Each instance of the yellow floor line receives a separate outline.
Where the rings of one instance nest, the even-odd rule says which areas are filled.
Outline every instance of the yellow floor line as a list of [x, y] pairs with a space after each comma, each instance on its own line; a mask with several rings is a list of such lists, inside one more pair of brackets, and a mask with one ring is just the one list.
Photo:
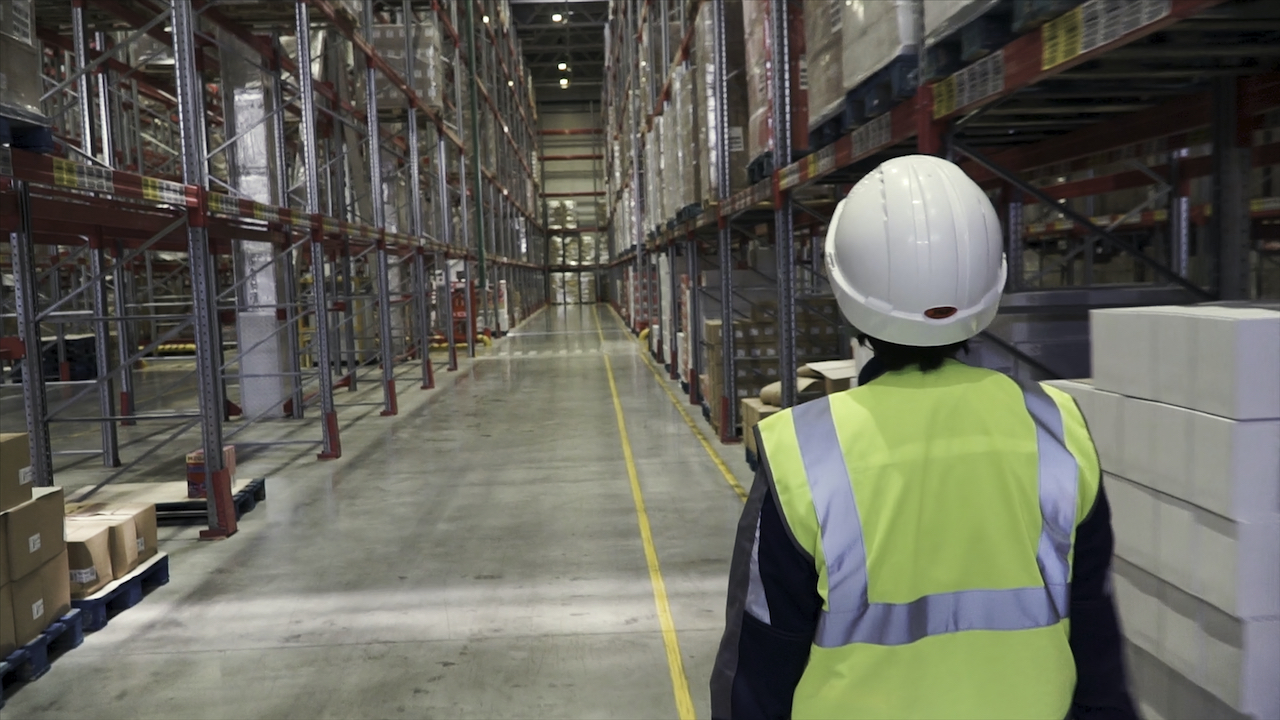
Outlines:
[[[640, 355], [641, 359], [653, 374], [673, 405], [679, 412], [712, 461], [720, 471], [725, 480], [741, 501], [745, 502], [748, 496], [747, 490], [741, 485], [723, 459], [681, 401], [670, 388], [660, 372], [642, 349]], [[609, 308], [618, 322], [625, 330], [625, 325], [615, 309]]]
[[624, 415], [609, 355], [603, 352], [605, 340], [597, 312], [592, 312], [600, 340], [621, 442], [639, 527], [667, 657], [678, 717], [682, 720], [695, 720], [695, 712], [690, 692], [674, 623], [652, 536], [651, 528], [639, 482], [634, 457], [627, 433]]

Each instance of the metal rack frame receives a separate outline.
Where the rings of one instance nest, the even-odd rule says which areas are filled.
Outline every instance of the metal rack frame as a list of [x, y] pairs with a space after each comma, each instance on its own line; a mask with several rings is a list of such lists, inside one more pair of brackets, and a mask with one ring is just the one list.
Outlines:
[[[788, 29], [792, 0], [756, 0], [770, 4], [774, 158], [803, 158], [779, 166], [768, 179], [722, 198], [712, 211], [649, 235], [636, 222], [610, 267], [614, 277], [648, 272], [647, 257], [664, 252], [695, 281], [704, 268], [719, 268], [721, 298], [736, 297], [732, 272], [748, 243], [764, 235], [776, 252], [778, 341], [784, 406], [795, 403], [796, 306], [825, 285], [818, 237], [841, 195], [864, 174], [888, 157], [915, 152], [949, 156], [995, 195], [1006, 227], [1011, 278], [1001, 313], [1044, 316], [1096, 307], [1246, 298], [1260, 294], [1260, 268], [1280, 257], [1272, 239], [1280, 208], [1275, 196], [1249, 197], [1249, 168], [1274, 165], [1280, 157], [1274, 142], [1257, 139], [1262, 127], [1276, 127], [1280, 74], [1270, 42], [1280, 27], [1280, 18], [1263, 3], [1224, 3], [1219, 0], [1143, 0], [1128, 24], [1089, 44], [1078, 37], [1070, 48], [1071, 26], [1098, 6], [1074, 9], [1008, 41], [985, 58], [935, 81], [921, 83], [914, 95], [822, 147], [792, 148], [797, 82]], [[638, 104], [640, 128], [625, 127], [623, 112], [608, 132], [623, 145], [608, 160], [630, 171], [610, 201], [615, 210], [609, 229], [618, 230], [616, 210], [623, 188], [644, 197], [642, 143], [669, 90], [672, 68], [688, 57], [688, 41], [648, 59], [634, 53], [644, 32], [667, 33], [667, 20], [686, 18], [708, 3], [715, 13], [717, 97], [725, 108], [724, 0], [616, 0], [609, 15], [605, 102]], [[725, 403], [720, 409], [722, 441], [736, 440], [731, 302], [721, 302]], [[1133, 283], [1106, 283], [1096, 276], [1095, 257], [1106, 252], [1134, 258]], [[1133, 209], [1100, 216], [1090, 210], [1096, 198], [1134, 188], [1150, 188], [1147, 199]], [[1053, 368], [990, 332], [988, 339], [1037, 376], [1053, 375]], [[1209, 266], [1193, 270], [1188, 253], [1201, 226], [1200, 243], [1212, 243]], [[640, 87], [640, 63], [656, 62], [657, 78], [668, 78], [656, 93]], [[1212, 177], [1212, 203], [1191, 204], [1189, 182]], [[687, 381], [691, 404], [699, 404], [698, 377], [704, 359], [695, 351]], [[629, 310], [632, 295], [613, 299], [636, 332], [650, 320]], [[689, 347], [700, 348], [697, 291], [690, 301]], [[1043, 254], [1064, 268], [1054, 288], [1043, 281], [1054, 270], [1028, 266]], [[725, 147], [727, 123], [717, 117], [717, 148]], [[1052, 210], [1039, 220], [1026, 214], [1035, 202]], [[1140, 158], [1155, 155], [1167, 159], [1152, 167]]]
[[[433, 344], [449, 347], [448, 370], [459, 367], [449, 297], [458, 292], [467, 299], [462, 319], [468, 354], [476, 353], [476, 331], [492, 333], [499, 294], [515, 295], [510, 311], [521, 320], [545, 303], [543, 233], [535, 175], [536, 115], [519, 49], [505, 0], [298, 0], [249, 8], [216, 0], [137, 0], [88, 4], [80, 0], [39, 0], [35, 5], [47, 89], [43, 100], [62, 158], [0, 147], [0, 215], [15, 279], [12, 297], [0, 296], [0, 311], [14, 324], [0, 329], [9, 360], [20, 368], [36, 484], [52, 485], [56, 443], [50, 423], [81, 422], [100, 427], [102, 463], [120, 478], [142, 457], [124, 454], [115, 429], [144, 421], [162, 424], [170, 442], [198, 427], [207, 465], [209, 537], [235, 531], [223, 491], [231, 485], [221, 458], [224, 441], [250, 446], [314, 445], [320, 458], [341, 457], [336, 389], [355, 389], [376, 370], [382, 416], [398, 413], [396, 383], [411, 377], [425, 389], [434, 386]], [[198, 408], [190, 411], [146, 412], [134, 386], [135, 365], [180, 340], [194, 356], [196, 367], [173, 384], [196, 380]], [[432, 106], [412, 85], [415, 32], [406, 32], [403, 64], [386, 59], [374, 48], [374, 24], [430, 22], [437, 30], [442, 50], [440, 105]], [[227, 395], [234, 379], [267, 379], [287, 386], [283, 403], [248, 417]], [[314, 407], [315, 439], [263, 440], [251, 429], [272, 418], [302, 419]], [[93, 337], [93, 377], [72, 381], [66, 351], [69, 335], [83, 329]], [[272, 326], [247, 345], [224, 336], [226, 324], [256, 311]], [[282, 346], [279, 372], [246, 371], [245, 358], [271, 345]], [[405, 98], [400, 112], [379, 112], [377, 89], [389, 85]], [[267, 169], [257, 187], [236, 187], [247, 157]], [[100, 411], [93, 417], [69, 417], [66, 410], [95, 391]], [[59, 357], [59, 378], [46, 380], [45, 352]], [[365, 329], [355, 311], [366, 303], [377, 320]], [[256, 78], [245, 86], [232, 73], [239, 62]], [[157, 72], [150, 61], [172, 57], [172, 70]], [[241, 127], [230, 111], [259, 111]], [[67, 386], [51, 409], [49, 387]], [[247, 88], [258, 106], [236, 95]]]

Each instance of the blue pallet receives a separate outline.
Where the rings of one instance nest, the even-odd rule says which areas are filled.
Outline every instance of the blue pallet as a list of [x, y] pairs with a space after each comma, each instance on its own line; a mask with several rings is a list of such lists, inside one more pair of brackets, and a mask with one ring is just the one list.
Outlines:
[[83, 613], [83, 629], [87, 632], [97, 631], [106, 626], [110, 617], [136, 605], [142, 600], [146, 592], [169, 582], [169, 568], [168, 555], [159, 552], [156, 556], [146, 561], [124, 578], [114, 581], [91, 597], [72, 601], [72, 605]]
[[986, 9], [980, 14], [949, 30], [945, 36], [930, 40], [921, 64], [921, 75], [926, 82], [937, 81], [949, 76], [975, 61], [1006, 45], [1013, 38], [1012, 19], [1014, 0], [1001, 0]]
[[1028, 32], [1055, 18], [1059, 17], [1083, 2], [1085, 0], [1014, 0], [1011, 29], [1014, 33], [1021, 34]]
[[895, 58], [886, 66], [846, 94], [845, 111], [845, 122], [852, 129], [887, 112], [898, 103], [914, 96], [918, 85], [918, 56], [904, 54]]
[[680, 380], [680, 384], [682, 391], [686, 396], [689, 392], [689, 383], [684, 380]]
[[768, 151], [749, 162], [747, 167], [749, 182], [754, 184], [772, 176], [774, 168], [773, 157], [772, 151]]
[[50, 128], [32, 124], [6, 117], [0, 117], [0, 145], [8, 145], [14, 148], [40, 154], [50, 154], [57, 148]]
[[12, 652], [0, 662], [0, 707], [4, 706], [4, 694], [14, 685], [34, 681], [48, 672], [53, 659], [59, 655], [82, 644], [84, 635], [82, 610], [73, 609], [42, 631], [36, 639]]
[[748, 448], [745, 450], [746, 462], [753, 473], [759, 470], [759, 460], [757, 454]]

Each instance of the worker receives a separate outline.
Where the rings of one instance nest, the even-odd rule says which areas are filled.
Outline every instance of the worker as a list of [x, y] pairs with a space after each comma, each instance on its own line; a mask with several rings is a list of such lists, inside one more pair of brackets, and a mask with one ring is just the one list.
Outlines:
[[727, 624], [711, 679], [712, 715], [718, 720], [769, 718], [955, 718], [1136, 719], [1127, 687], [1120, 632], [1108, 581], [1114, 540], [1096, 452], [1080, 411], [1069, 396], [1051, 387], [964, 364], [957, 358], [996, 315], [1006, 277], [1000, 222], [986, 194], [952, 162], [918, 154], [889, 160], [858, 182], [836, 209], [826, 238], [825, 261], [841, 311], [875, 353], [856, 388], [778, 412], [756, 426], [761, 465], [740, 523], [730, 573]]

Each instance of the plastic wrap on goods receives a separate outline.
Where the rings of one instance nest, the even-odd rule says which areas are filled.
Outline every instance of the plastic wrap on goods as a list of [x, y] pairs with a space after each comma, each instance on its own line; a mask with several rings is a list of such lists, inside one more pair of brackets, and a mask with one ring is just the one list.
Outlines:
[[[441, 108], [442, 93], [441, 86], [442, 78], [440, 41], [433, 18], [415, 19], [413, 26], [414, 59], [411, 65], [412, 73], [405, 70], [406, 29], [404, 25], [372, 25], [371, 32], [374, 48], [402, 78], [406, 80], [421, 100], [434, 109]], [[403, 109], [408, 107], [408, 98], [380, 72], [375, 87], [379, 109]]]
[[716, 129], [716, 115], [719, 98], [715, 92], [714, 37], [712, 3], [702, 3], [698, 11], [697, 23], [692, 52], [694, 111], [697, 115], [697, 142], [700, 200], [706, 203], [717, 203], [721, 194], [728, 196], [748, 185], [747, 165], [753, 158], [748, 156], [745, 137], [748, 112], [743, 19], [743, 3], [729, 2], [724, 5], [726, 83], [727, 87], [727, 119], [728, 125], [727, 150], [730, 185], [722, 194], [719, 187], [716, 160], [716, 143], [720, 140]]
[[805, 2], [804, 7], [804, 20], [807, 63], [809, 124], [811, 129], [842, 111], [847, 88], [844, 81], [843, 64], [844, 42], [843, 26], [846, 15], [844, 2]]
[[0, 115], [34, 125], [48, 125], [48, 120], [41, 111], [40, 102], [43, 80], [40, 54], [35, 48], [5, 35], [0, 35]]
[[929, 0], [923, 3], [924, 44], [927, 49], [941, 40], [953, 35], [970, 22], [979, 17], [998, 4], [1000, 0]]
[[672, 88], [673, 102], [673, 112], [676, 125], [678, 138], [675, 144], [677, 154], [676, 167], [679, 174], [681, 187], [676, 209], [700, 202], [702, 196], [699, 186], [696, 146], [698, 136], [694, 103], [693, 72], [690, 65], [685, 64], [675, 70]]
[[917, 22], [921, 9], [919, 0], [847, 0], [845, 4], [843, 71], [845, 84], [852, 90], [900, 56], [917, 54], [918, 41]]
[[579, 284], [579, 296], [581, 304], [593, 304], [597, 301], [596, 288], [596, 279], [594, 275], [589, 273], [583, 273], [578, 276]]
[[748, 107], [747, 154], [750, 161], [773, 149], [771, 96], [772, 80], [772, 64], [770, 60], [770, 44], [771, 24], [769, 20], [768, 3], [761, 0], [747, 0], [742, 4], [743, 12], [746, 69], [747, 73], [747, 101]]

